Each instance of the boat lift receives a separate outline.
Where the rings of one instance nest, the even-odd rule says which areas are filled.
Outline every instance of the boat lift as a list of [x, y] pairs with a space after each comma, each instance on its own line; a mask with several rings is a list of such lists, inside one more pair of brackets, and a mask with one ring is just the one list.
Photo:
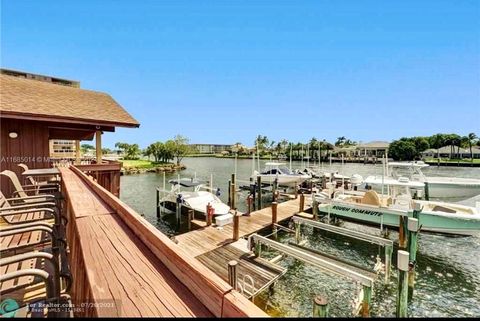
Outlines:
[[259, 255], [261, 245], [264, 245], [303, 262], [307, 263], [329, 272], [346, 277], [362, 285], [362, 289], [359, 295], [354, 313], [358, 313], [361, 309], [363, 316], [369, 316], [373, 286], [376, 275], [375, 273], [360, 269], [352, 265], [331, 258], [310, 250], [303, 247], [291, 246], [278, 242], [256, 234], [251, 234], [248, 239], [248, 245], [250, 249], [254, 248], [255, 255]]
[[304, 218], [295, 215], [292, 219], [295, 225], [296, 239], [298, 239], [300, 234], [300, 228], [302, 224], [315, 228], [320, 229], [341, 235], [381, 246], [385, 249], [385, 276], [384, 283], [389, 284], [391, 272], [391, 267], [393, 248], [393, 240], [387, 239], [348, 229]]

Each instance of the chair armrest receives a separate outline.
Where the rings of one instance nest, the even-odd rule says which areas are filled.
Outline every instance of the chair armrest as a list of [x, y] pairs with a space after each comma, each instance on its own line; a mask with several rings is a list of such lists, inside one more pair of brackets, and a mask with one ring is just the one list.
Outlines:
[[55, 212], [53, 209], [49, 208], [36, 208], [34, 209], [30, 208], [28, 209], [22, 209], [11, 211], [0, 212], [0, 217], [7, 216], [15, 215], [41, 211], [48, 212], [52, 213], [50, 214], [55, 214]]
[[46, 222], [36, 221], [38, 222], [25, 223], [17, 225], [11, 226], [4, 226], [0, 231], [0, 233], [12, 230], [16, 230], [24, 228], [31, 227], [41, 226], [46, 227], [52, 229], [52, 224], [50, 224]]
[[29, 200], [41, 198], [50, 198], [55, 199], [55, 196], [50, 194], [45, 194], [41, 195], [35, 195], [23, 197], [18, 197], [10, 198], [6, 199], [7, 202], [19, 200]]
[[33, 211], [37, 208], [50, 208], [54, 209], [56, 208], [56, 204], [52, 202], [39, 202], [37, 203], [25, 203], [15, 204], [9, 207], [0, 208], [0, 213], [3, 212], [11, 210], [15, 210], [30, 209]]

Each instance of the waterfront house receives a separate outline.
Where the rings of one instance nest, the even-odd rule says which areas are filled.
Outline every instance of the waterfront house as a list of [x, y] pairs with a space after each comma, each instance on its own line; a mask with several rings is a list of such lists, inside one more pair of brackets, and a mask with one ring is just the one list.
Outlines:
[[371, 142], [365, 143], [361, 143], [356, 146], [356, 156], [359, 157], [381, 157], [387, 153], [389, 148], [390, 143], [385, 141], [373, 141]]

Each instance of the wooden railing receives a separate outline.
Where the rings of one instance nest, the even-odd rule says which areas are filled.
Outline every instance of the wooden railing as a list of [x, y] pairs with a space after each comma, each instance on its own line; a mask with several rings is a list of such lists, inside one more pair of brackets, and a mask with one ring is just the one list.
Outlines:
[[[65, 198], [67, 215], [69, 219], [67, 235], [70, 251], [69, 260], [74, 280], [71, 296], [74, 304], [87, 305], [90, 309], [78, 311], [77, 316], [102, 316], [106, 317], [125, 316], [169, 316], [266, 317], [265, 313], [196, 259], [177, 245], [132, 209], [75, 166], [61, 169], [62, 187]], [[117, 302], [109, 309], [101, 309], [96, 306], [106, 302]]]
[[115, 161], [103, 160], [101, 164], [93, 162], [89, 164], [77, 165], [73, 165], [77, 168], [86, 174], [94, 178], [99, 185], [100, 185], [119, 198], [120, 194], [120, 174], [122, 163]]

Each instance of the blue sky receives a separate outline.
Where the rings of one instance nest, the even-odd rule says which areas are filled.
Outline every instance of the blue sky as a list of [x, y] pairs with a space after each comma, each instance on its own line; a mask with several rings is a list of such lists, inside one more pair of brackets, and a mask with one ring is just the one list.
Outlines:
[[192, 143], [233, 143], [239, 141], [251, 146], [257, 133], [275, 140], [307, 141], [312, 137], [333, 141], [343, 135], [356, 141], [391, 140], [402, 136], [427, 135], [439, 132], [480, 133], [480, 1], [285, 1], [37, 1], [3, 0], [1, 4], [1, 67], [79, 80], [83, 88], [108, 92], [141, 123], [140, 129], [121, 129], [105, 135], [104, 145], [112, 147], [116, 141], [137, 142], [142, 148], [155, 141], [168, 139], [179, 133], [189, 137]]

